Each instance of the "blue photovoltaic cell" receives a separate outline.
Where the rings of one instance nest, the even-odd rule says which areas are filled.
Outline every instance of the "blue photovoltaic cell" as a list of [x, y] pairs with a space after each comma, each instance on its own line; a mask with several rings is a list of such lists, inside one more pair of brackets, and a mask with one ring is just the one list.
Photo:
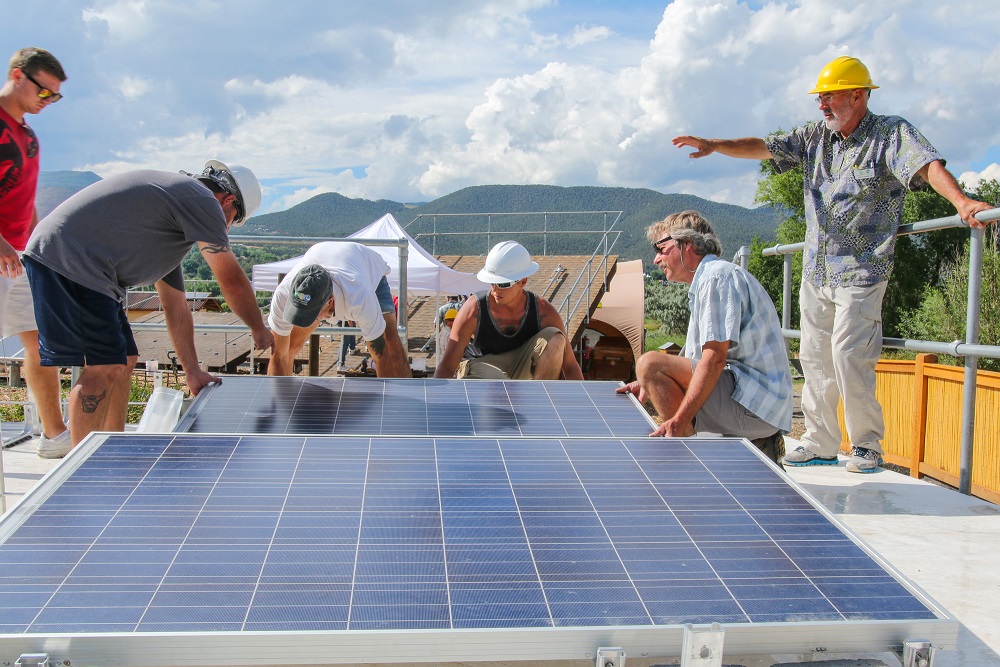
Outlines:
[[68, 462], [79, 466], [43, 500], [4, 519], [0, 559], [0, 632], [12, 634], [571, 627], [703, 623], [833, 622], [931, 620], [939, 617], [799, 495], [744, 442], [736, 440], [648, 439], [222, 436], [218, 435], [114, 435], [74, 453]]
[[206, 433], [345, 435], [385, 435], [579, 437], [630, 437], [647, 435], [653, 430], [650, 421], [629, 396], [614, 393], [618, 382], [451, 380], [438, 379], [422, 380], [358, 378], [226, 377], [221, 385], [211, 387], [195, 400], [178, 430]]

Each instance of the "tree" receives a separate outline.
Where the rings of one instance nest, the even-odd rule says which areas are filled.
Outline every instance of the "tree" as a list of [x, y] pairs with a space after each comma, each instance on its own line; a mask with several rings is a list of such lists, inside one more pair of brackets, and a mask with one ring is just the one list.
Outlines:
[[686, 332], [689, 318], [688, 293], [688, 286], [682, 283], [648, 280], [646, 284], [645, 309], [647, 317], [658, 321], [662, 324], [659, 333], [668, 334], [681, 334]]
[[[965, 238], [951, 256], [933, 269], [937, 279], [935, 283], [929, 283], [920, 291], [918, 304], [903, 315], [901, 325], [904, 336], [917, 339], [946, 341], [965, 340], [969, 276], [968, 231], [954, 229]], [[983, 251], [983, 264], [981, 276], [980, 325], [979, 339], [982, 344], [1000, 345], [1000, 244], [998, 240], [998, 228], [995, 224], [987, 230]], [[1000, 182], [992, 180], [981, 183], [974, 193], [975, 198], [1000, 206]], [[1000, 359], [982, 358], [979, 362], [979, 368], [1000, 371]], [[941, 242], [935, 252], [947, 253], [947, 243]]]
[[[803, 186], [804, 178], [802, 168], [798, 166], [780, 174], [771, 159], [760, 162], [761, 179], [758, 183], [755, 204], [768, 205], [785, 212], [786, 218], [776, 227], [776, 239], [779, 244], [801, 243], [805, 238], [805, 204]], [[756, 236], [752, 242], [748, 269], [759, 281], [771, 297], [780, 315], [783, 307], [783, 285], [784, 261], [782, 256], [764, 257], [761, 253], [766, 247]], [[797, 328], [799, 320], [799, 287], [801, 283], [802, 254], [797, 252], [793, 255], [791, 309], [791, 328]]]

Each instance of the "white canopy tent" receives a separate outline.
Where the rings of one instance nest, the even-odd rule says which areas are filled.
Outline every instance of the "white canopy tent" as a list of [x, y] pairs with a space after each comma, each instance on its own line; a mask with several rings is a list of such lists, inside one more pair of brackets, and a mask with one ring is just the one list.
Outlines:
[[[466, 295], [487, 289], [488, 285], [478, 280], [474, 274], [456, 271], [442, 264], [409, 236], [391, 214], [387, 214], [346, 238], [371, 239], [388, 239], [397, 240], [404, 237], [408, 240], [407, 277], [407, 290], [410, 295], [425, 296], [438, 294], [455, 295]], [[287, 274], [302, 257], [298, 257], [254, 266], [252, 283], [255, 290], [272, 291], [277, 287], [280, 275]], [[391, 268], [388, 280], [393, 291], [398, 292], [399, 282], [398, 270], [399, 266], [398, 249], [394, 247], [376, 247], [370, 248], [382, 255]]]

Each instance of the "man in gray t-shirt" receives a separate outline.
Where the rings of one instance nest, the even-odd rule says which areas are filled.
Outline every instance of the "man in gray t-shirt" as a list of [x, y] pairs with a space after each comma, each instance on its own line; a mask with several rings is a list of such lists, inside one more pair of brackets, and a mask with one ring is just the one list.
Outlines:
[[195, 243], [218, 281], [228, 306], [249, 326], [257, 349], [272, 349], [274, 339], [263, 323], [252, 286], [229, 247], [228, 230], [233, 223], [239, 225], [258, 208], [262, 194], [257, 179], [248, 168], [210, 160], [200, 175], [151, 171], [135, 171], [107, 178], [73, 195], [39, 223], [23, 252], [38, 319], [41, 364], [45, 366], [83, 366], [83, 371], [70, 396], [70, 431], [74, 446], [94, 430], [123, 431], [132, 371], [139, 356], [122, 304], [128, 287], [154, 284], [163, 305], [169, 331], [192, 394], [197, 394], [207, 383], [220, 380], [199, 368], [194, 342], [192, 316], [187, 306], [180, 263]]

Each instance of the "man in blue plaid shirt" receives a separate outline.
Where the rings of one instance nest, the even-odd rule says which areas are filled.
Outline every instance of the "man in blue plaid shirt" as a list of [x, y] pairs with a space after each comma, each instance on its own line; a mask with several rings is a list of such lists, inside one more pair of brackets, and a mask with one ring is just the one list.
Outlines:
[[680, 437], [701, 431], [751, 439], [776, 462], [784, 451], [782, 433], [791, 429], [792, 385], [787, 352], [774, 304], [758, 281], [743, 268], [719, 258], [722, 246], [708, 221], [693, 210], [670, 215], [646, 229], [656, 255], [654, 261], [671, 281], [689, 284], [690, 317], [683, 356], [679, 357], [655, 351], [644, 354], [636, 364], [637, 381], [618, 389], [619, 393], [633, 392], [643, 403], [648, 397], [664, 421], [651, 435]]

